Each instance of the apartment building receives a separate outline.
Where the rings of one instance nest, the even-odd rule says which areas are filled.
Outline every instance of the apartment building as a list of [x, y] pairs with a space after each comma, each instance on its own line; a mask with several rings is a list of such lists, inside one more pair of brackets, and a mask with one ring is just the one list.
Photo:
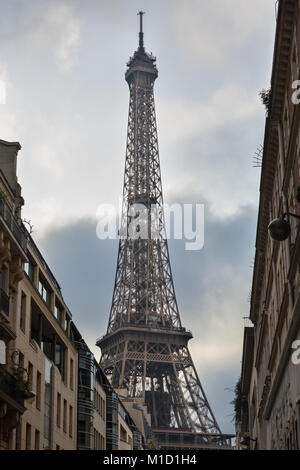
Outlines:
[[94, 439], [94, 450], [106, 450], [106, 394], [104, 386], [107, 380], [99, 365], [94, 358], [95, 375], [94, 388], [94, 413], [93, 417]]
[[[70, 324], [72, 316], [63, 299], [60, 288], [51, 271], [21, 219], [21, 208], [24, 202], [21, 196], [21, 189], [16, 176], [16, 166], [17, 154], [20, 149], [20, 144], [0, 141], [1, 198], [0, 203], [2, 261], [1, 274], [1, 296], [3, 305], [9, 305], [9, 320], [12, 333], [6, 347], [6, 359], [12, 373], [19, 380], [30, 396], [26, 401], [26, 405], [15, 426], [10, 429], [8, 448], [21, 450], [44, 449], [76, 449], [77, 395], [77, 351], [70, 339]], [[7, 234], [7, 225], [11, 228], [11, 240]]]
[[123, 398], [119, 396], [118, 392], [113, 389], [98, 363], [73, 322], [71, 324], [71, 338], [78, 352], [78, 395], [77, 450], [125, 450], [142, 449], [142, 443], [143, 437], [133, 417], [134, 413], [130, 413], [123, 402]]
[[106, 387], [106, 403], [107, 417], [106, 436], [107, 450], [134, 450], [133, 441], [133, 430], [135, 429], [135, 425], [131, 417], [124, 406], [115, 390], [108, 384]]
[[[270, 94], [266, 102], [267, 110], [260, 190], [260, 198], [256, 242], [256, 250], [251, 299], [250, 318], [253, 326], [249, 325], [245, 328], [241, 383], [240, 409], [241, 413], [240, 428], [250, 448], [261, 449], [300, 449], [300, 365], [294, 356], [296, 343], [300, 338], [300, 238], [299, 219], [294, 216], [300, 215], [300, 106], [295, 98], [295, 91], [300, 75], [300, 0], [279, 0], [278, 5], [275, 44]], [[280, 241], [273, 239], [272, 231], [268, 234], [268, 226], [273, 219], [280, 219], [279, 225], [290, 226], [290, 232]]]
[[106, 449], [106, 395], [105, 386], [108, 382], [89, 348], [73, 322], [71, 322], [70, 328], [72, 341], [77, 351], [78, 356], [77, 385], [78, 389], [77, 412], [77, 450], [102, 450]]
[[20, 149], [19, 143], [10, 143], [0, 139], [0, 449], [11, 449], [13, 433], [28, 405], [28, 400], [32, 398], [27, 382], [14, 366], [14, 342], [17, 334], [14, 316], [14, 307], [16, 302], [19, 282], [24, 276], [23, 264], [27, 259], [27, 241], [25, 233], [20, 225], [20, 214], [23, 201], [21, 194], [21, 189], [16, 177], [17, 154]]
[[68, 450], [76, 448], [77, 378], [77, 352], [70, 338], [70, 324], [72, 317], [63, 299], [59, 285], [30, 235], [28, 236], [27, 256], [28, 260], [24, 265], [25, 277], [19, 282], [15, 312], [16, 338], [13, 345], [19, 366], [26, 369], [31, 390], [35, 395], [35, 399], [23, 416], [22, 421], [16, 432], [16, 447], [22, 449], [61, 449]]

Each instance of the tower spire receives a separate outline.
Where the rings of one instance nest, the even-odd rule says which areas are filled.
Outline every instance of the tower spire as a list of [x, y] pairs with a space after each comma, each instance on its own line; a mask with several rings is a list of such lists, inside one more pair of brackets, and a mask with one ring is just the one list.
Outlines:
[[144, 43], [143, 39], [144, 35], [143, 30], [143, 15], [146, 13], [142, 11], [140, 11], [137, 13], [140, 17], [140, 24], [139, 41], [139, 48], [142, 49], [144, 48]]

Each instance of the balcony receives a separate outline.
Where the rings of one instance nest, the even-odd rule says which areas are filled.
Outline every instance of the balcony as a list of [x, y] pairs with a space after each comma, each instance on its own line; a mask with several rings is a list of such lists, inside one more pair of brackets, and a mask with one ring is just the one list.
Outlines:
[[5, 293], [3, 289], [0, 288], [0, 312], [4, 313], [8, 318], [9, 316], [9, 296]]
[[27, 242], [27, 238], [25, 232], [22, 228], [17, 222], [9, 207], [7, 205], [3, 200], [4, 199], [0, 199], [0, 216], [3, 220], [4, 221], [7, 228], [9, 229], [16, 241], [22, 249], [22, 251], [26, 253]]
[[10, 373], [2, 366], [0, 366], [0, 396], [1, 400], [6, 402], [13, 408], [17, 409], [22, 412], [25, 410], [24, 404], [24, 400], [28, 399], [32, 394], [28, 388], [28, 384], [20, 377], [16, 377]]

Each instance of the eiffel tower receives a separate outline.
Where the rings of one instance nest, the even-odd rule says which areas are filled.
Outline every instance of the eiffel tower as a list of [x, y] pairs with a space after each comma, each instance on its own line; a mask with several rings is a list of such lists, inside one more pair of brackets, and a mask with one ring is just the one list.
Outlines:
[[[143, 399], [151, 415], [152, 429], [163, 449], [172, 446], [172, 438], [178, 447], [187, 440], [193, 448], [213, 445], [224, 445], [224, 439], [204, 392], [188, 349], [188, 342], [193, 335], [182, 326], [175, 294], [164, 222], [162, 189], [154, 99], [154, 83], [158, 75], [155, 58], [144, 50], [143, 12], [139, 12], [140, 18], [139, 47], [127, 64], [125, 78], [129, 86], [130, 97], [122, 214], [117, 265], [111, 310], [106, 334], [95, 343], [101, 348], [100, 364], [116, 389], [127, 389], [128, 398]], [[146, 215], [147, 237], [133, 236], [130, 227], [139, 213], [132, 210], [135, 203]], [[136, 232], [142, 229], [137, 223]], [[156, 237], [152, 236], [154, 227]]]

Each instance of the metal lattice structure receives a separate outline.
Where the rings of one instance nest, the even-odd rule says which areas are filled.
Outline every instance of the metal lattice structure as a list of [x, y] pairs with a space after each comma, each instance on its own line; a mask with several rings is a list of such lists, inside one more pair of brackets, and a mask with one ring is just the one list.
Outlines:
[[[220, 436], [221, 432], [203, 390], [187, 346], [193, 334], [182, 327], [174, 289], [164, 222], [162, 190], [153, 87], [158, 74], [154, 57], [145, 51], [143, 42], [142, 19], [142, 11], [140, 14], [139, 48], [130, 59], [125, 77], [129, 85], [130, 95], [128, 131], [123, 196], [123, 206], [116, 275], [112, 303], [107, 332], [97, 343], [102, 352], [100, 363], [115, 388], [127, 388], [128, 396], [135, 398], [142, 397], [147, 404], [151, 415], [153, 429], [176, 429], [206, 435]], [[139, 238], [130, 236], [130, 224], [134, 223], [136, 214], [132, 210], [132, 204], [139, 204], [146, 216], [147, 226], [147, 238]], [[152, 217], [154, 206], [156, 217]], [[142, 227], [136, 226], [136, 232]]]

